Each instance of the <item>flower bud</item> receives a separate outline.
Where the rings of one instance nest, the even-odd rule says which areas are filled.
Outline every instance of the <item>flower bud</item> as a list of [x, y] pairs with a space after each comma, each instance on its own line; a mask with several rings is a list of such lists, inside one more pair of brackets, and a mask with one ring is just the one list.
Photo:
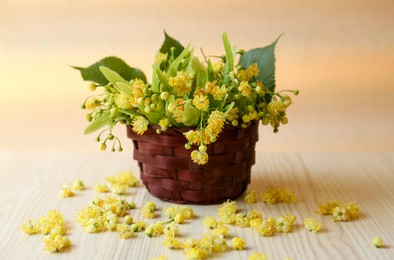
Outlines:
[[372, 241], [372, 243], [375, 247], [380, 248], [383, 246], [383, 239], [381, 237], [377, 236], [378, 237], [374, 237]]
[[160, 98], [163, 100], [167, 100], [169, 97], [169, 93], [167, 92], [163, 92], [160, 94]]
[[107, 147], [105, 143], [102, 143], [100, 147], [101, 150], [104, 151], [105, 151]]
[[92, 120], [92, 118], [91, 114], [86, 114], [86, 117], [87, 121], [91, 122]]
[[135, 209], [136, 205], [135, 202], [129, 202], [129, 208], [131, 209]]
[[128, 215], [124, 217], [124, 222], [125, 224], [130, 225], [132, 224], [133, 220], [132, 216]]
[[150, 113], [152, 109], [151, 110], [150, 106], [146, 106], [144, 109], [145, 114], [146, 113]]
[[152, 101], [156, 101], [158, 98], [157, 94], [152, 94], [151, 99]]
[[199, 151], [203, 153], [205, 153], [207, 150], [207, 146], [203, 145], [200, 145], [199, 147]]
[[96, 90], [97, 85], [96, 84], [92, 82], [92, 83], [89, 84], [89, 90], [93, 91]]
[[174, 113], [176, 110], [176, 104], [174, 103], [172, 103], [168, 105], [168, 111], [172, 113]]

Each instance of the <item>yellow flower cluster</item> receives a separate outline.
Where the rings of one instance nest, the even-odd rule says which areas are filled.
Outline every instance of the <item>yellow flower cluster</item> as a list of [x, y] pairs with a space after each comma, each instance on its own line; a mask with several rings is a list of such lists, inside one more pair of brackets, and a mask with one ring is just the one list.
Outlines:
[[297, 218], [293, 215], [289, 214], [285, 215], [283, 215], [278, 217], [276, 220], [276, 231], [282, 233], [288, 233], [292, 231], [292, 227], [296, 219]]
[[318, 210], [317, 208], [316, 213], [320, 214], [321, 215], [332, 215], [335, 207], [339, 206], [342, 203], [338, 201], [329, 201], [323, 204], [318, 205]]
[[65, 184], [65, 186], [64, 184], [59, 192], [60, 197], [62, 198], [66, 198], [73, 197], [75, 195], [73, 191], [72, 190], [72, 189], [69, 184]]
[[182, 242], [176, 235], [179, 231], [177, 224], [178, 223], [172, 222], [164, 227], [164, 236], [163, 245], [171, 249], [179, 249], [183, 247], [183, 243]]
[[237, 212], [238, 208], [236, 201], [227, 200], [227, 201], [222, 204], [218, 209], [218, 216], [220, 221], [227, 224], [234, 224], [236, 221], [235, 213]]
[[250, 225], [251, 229], [256, 231], [260, 234], [266, 236], [270, 236], [274, 234], [276, 229], [276, 227], [275, 220], [271, 217], [266, 218], [268, 219], [262, 220], [264, 219], [259, 219], [257, 218], [250, 221]]
[[64, 184], [59, 192], [60, 197], [63, 198], [67, 198], [72, 197], [75, 195], [74, 191], [80, 191], [86, 189], [86, 187], [84, 183], [81, 179], [75, 179], [72, 185], [70, 184]]
[[202, 222], [203, 226], [210, 230], [212, 234], [221, 235], [225, 238], [228, 234], [228, 229], [226, 225], [221, 221], [217, 222], [215, 218], [211, 216], [208, 216], [204, 218], [203, 217]]
[[157, 208], [156, 204], [151, 201], [148, 201], [146, 205], [143, 207], [141, 212], [144, 217], [147, 218], [151, 219], [156, 217], [156, 208]]
[[239, 86], [238, 89], [242, 95], [246, 97], [250, 96], [252, 92], [252, 88], [248, 82], [246, 81], [242, 81]]
[[123, 224], [118, 224], [116, 225], [116, 229], [119, 234], [119, 237], [123, 239], [128, 239], [134, 236], [134, 231], [131, 225], [125, 223]]
[[183, 244], [184, 252], [186, 259], [202, 259], [208, 257], [210, 254], [220, 252], [225, 252], [228, 248], [227, 242], [225, 238], [221, 235], [215, 234], [211, 232], [207, 232], [209, 233], [204, 233], [201, 239], [186, 239]]
[[193, 218], [194, 216], [194, 212], [192, 209], [192, 208], [185, 206], [174, 205], [163, 209], [164, 214], [171, 220], [175, 221], [175, 223], [180, 224], [184, 222], [184, 220], [188, 220]]
[[174, 92], [179, 96], [183, 96], [187, 94], [191, 91], [192, 79], [192, 77], [185, 71], [177, 71], [177, 75], [174, 77], [170, 77], [168, 80], [168, 84], [172, 87]]
[[80, 191], [86, 189], [86, 187], [83, 180], [79, 179], [75, 179], [77, 180], [74, 180], [73, 184], [72, 189], [76, 191]]
[[263, 253], [254, 252], [251, 256], [248, 257], [248, 260], [267, 260], [267, 258], [265, 254]]
[[97, 184], [95, 187], [95, 191], [99, 193], [105, 193], [109, 191], [108, 186], [105, 184]]
[[304, 219], [304, 224], [305, 228], [311, 232], [316, 233], [318, 233], [324, 227], [323, 223], [322, 223], [318, 221], [312, 217], [311, 217]]
[[351, 202], [346, 205], [339, 201], [328, 201], [327, 203], [319, 205], [317, 210], [315, 211], [318, 213], [322, 215], [332, 215], [334, 220], [334, 221], [338, 222], [347, 221], [351, 221], [359, 218], [359, 207], [356, 203]]
[[273, 186], [266, 188], [266, 189], [261, 195], [262, 200], [266, 203], [269, 204], [275, 204], [279, 202], [287, 202], [296, 203], [296, 199], [295, 194], [282, 187], [274, 187]]
[[191, 160], [195, 163], [199, 165], [203, 165], [207, 163], [208, 161], [208, 154], [204, 151], [195, 150], [191, 152]]
[[141, 116], [135, 116], [131, 124], [132, 128], [133, 131], [140, 135], [142, 135], [148, 128], [149, 123], [147, 119], [145, 117]]
[[218, 225], [218, 223], [215, 218], [211, 216], [207, 216], [202, 219], [202, 222], [203, 226], [209, 229], [215, 229]]
[[200, 94], [201, 95], [195, 95], [193, 101], [193, 105], [198, 109], [204, 111], [208, 111], [209, 105], [209, 100], [208, 96]]
[[157, 257], [153, 257], [152, 260], [167, 260], [167, 257], [163, 256], [159, 256]]
[[156, 236], [163, 234], [164, 234], [165, 222], [158, 222], [151, 224], [147, 226], [145, 230], [145, 234], [149, 237]]
[[236, 250], [243, 250], [245, 246], [245, 240], [240, 237], [234, 237], [232, 240], [232, 248]]
[[252, 191], [246, 194], [244, 199], [246, 203], [251, 204], [253, 204], [257, 202], [259, 195], [257, 191]]
[[257, 77], [259, 73], [259, 69], [256, 63], [252, 64], [245, 70], [242, 69], [237, 72], [237, 78], [241, 81], [246, 81], [246, 82], [250, 80], [251, 78], [256, 77]]
[[[77, 214], [76, 218], [78, 223], [83, 227], [84, 231], [90, 233], [99, 232], [107, 230], [109, 231], [113, 231], [117, 230], [117, 226], [119, 223], [119, 217], [126, 216], [128, 211], [132, 208], [130, 204], [125, 200], [121, 198], [117, 198], [109, 196], [104, 199], [100, 198], [96, 198], [91, 204], [85, 207], [79, 212]], [[120, 226], [119, 229], [123, 231]]]
[[[124, 194], [126, 193], [128, 188], [137, 186], [138, 180], [135, 176], [134, 176], [132, 172], [126, 171], [122, 171], [117, 174], [118, 175], [110, 176], [105, 178], [107, 182], [108, 182], [110, 186], [112, 191], [117, 194]], [[96, 190], [101, 191], [99, 192], [104, 192], [106, 187], [102, 184], [100, 185], [102, 186], [96, 186]]]
[[58, 252], [63, 250], [71, 246], [70, 239], [66, 236], [67, 230], [65, 226], [65, 221], [61, 213], [55, 210], [50, 210], [47, 215], [40, 218], [34, 224], [34, 220], [30, 220], [26, 223], [21, 226], [23, 231], [28, 234], [35, 234], [40, 233], [44, 235], [43, 241], [44, 243], [44, 249], [54, 252]]

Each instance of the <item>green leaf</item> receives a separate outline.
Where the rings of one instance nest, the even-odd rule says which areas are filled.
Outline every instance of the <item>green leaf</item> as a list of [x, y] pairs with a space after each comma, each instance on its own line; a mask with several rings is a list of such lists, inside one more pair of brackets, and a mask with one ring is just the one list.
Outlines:
[[214, 81], [215, 78], [212, 64], [210, 60], [208, 59], [207, 65], [208, 77], [208, 81], [212, 81], [210, 82]]
[[187, 46], [177, 58], [172, 62], [168, 71], [169, 76], [173, 76], [172, 77], [176, 76], [178, 69], [184, 57], [186, 57], [187, 54], [189, 54], [189, 46]]
[[226, 113], [226, 114], [230, 112], [230, 110], [234, 107], [235, 103], [236, 102], [232, 102], [226, 106], [225, 109], [224, 113]]
[[191, 66], [193, 71], [197, 74], [202, 70], [206, 69], [204, 68], [206, 67], [202, 64], [198, 58], [199, 57], [193, 57], [192, 59]]
[[156, 74], [159, 80], [164, 86], [167, 90], [171, 89], [171, 86], [169, 84], [165, 74], [158, 68], [156, 68]]
[[112, 70], [117, 72], [121, 77], [128, 81], [137, 78], [142, 80], [146, 83], [146, 78], [144, 73], [140, 70], [129, 66], [124, 61], [119, 58], [115, 57], [107, 57], [85, 68], [79, 67], [72, 67], [80, 71], [82, 78], [87, 81], [91, 81], [96, 83], [100, 85], [108, 85], [109, 81], [101, 72], [99, 68], [100, 66], [104, 66]]
[[104, 76], [108, 81], [114, 85], [119, 82], [128, 83], [128, 81], [127, 81], [123, 78], [116, 72], [104, 66], [100, 66], [99, 69]]
[[119, 113], [120, 112], [129, 116], [133, 118], [133, 117], [137, 115], [136, 113], [135, 113], [130, 110], [123, 109], [119, 109]]
[[85, 135], [88, 134], [92, 133], [110, 123], [110, 112], [108, 111], [104, 113], [99, 117], [95, 119], [94, 119], [92, 123], [88, 125], [84, 132]]
[[154, 124], [158, 124], [159, 122], [163, 117], [163, 113], [162, 113], [155, 111], [151, 111], [150, 113], [146, 113], [145, 115], [148, 119], [150, 123]]
[[281, 36], [281, 34], [273, 43], [267, 46], [260, 48], [252, 49], [244, 53], [241, 57], [238, 64], [245, 68], [249, 67], [252, 63], [257, 63], [259, 70], [259, 74], [256, 79], [260, 80], [272, 93], [275, 89], [275, 60], [276, 62], [275, 55], [275, 47], [277, 43]]
[[234, 54], [229, 41], [227, 33], [223, 33], [222, 36], [223, 43], [225, 48], [226, 55], [226, 59], [225, 72], [229, 73], [230, 72], [234, 70]]
[[174, 47], [174, 58], [176, 58], [181, 54], [184, 49], [184, 47], [176, 40], [170, 36], [164, 31], [165, 35], [165, 39], [159, 51], [162, 53], [166, 54], [167, 52], [167, 56], [170, 57], [171, 55], [171, 48]]
[[189, 100], [185, 103], [184, 107], [184, 111], [182, 115], [182, 121], [185, 125], [186, 126], [196, 126], [198, 123], [200, 118], [200, 114], [199, 110], [194, 107], [191, 103], [191, 100]]
[[198, 73], [197, 80], [197, 89], [202, 89], [204, 88], [207, 81], [207, 72], [206, 70], [202, 70]]
[[114, 86], [119, 93], [123, 93], [128, 96], [131, 95], [132, 89], [131, 85], [129, 84], [131, 83], [117, 82]]

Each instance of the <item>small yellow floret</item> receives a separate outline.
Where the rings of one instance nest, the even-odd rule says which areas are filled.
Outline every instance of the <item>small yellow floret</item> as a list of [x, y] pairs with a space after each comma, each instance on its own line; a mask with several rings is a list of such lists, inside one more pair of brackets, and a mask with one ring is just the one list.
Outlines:
[[44, 245], [44, 249], [53, 252], [59, 252], [71, 246], [71, 244], [69, 238], [66, 236], [54, 234], [48, 234], [50, 235], [46, 235], [43, 239]]
[[67, 184], [63, 186], [59, 192], [60, 197], [62, 198], [66, 198], [73, 197], [74, 195], [74, 193], [71, 188], [68, 184]]
[[254, 252], [251, 256], [248, 257], [248, 260], [266, 260], [267, 258], [265, 254], [263, 253]]
[[130, 225], [124, 224], [117, 224], [116, 229], [118, 231], [119, 235], [120, 238], [124, 239], [128, 239], [134, 236], [134, 232], [131, 227]]
[[227, 200], [227, 201], [222, 204], [218, 209], [218, 216], [219, 220], [227, 224], [233, 224], [236, 222], [236, 218], [235, 213], [237, 212], [238, 208], [236, 201]]
[[281, 187], [268, 187], [261, 195], [262, 198], [265, 203], [270, 204], [275, 204], [279, 202], [287, 202], [296, 203], [296, 198], [294, 194], [286, 189], [285, 189]]
[[72, 188], [74, 190], [84, 190], [86, 188], [84, 183], [81, 179], [78, 179], [74, 180]]
[[304, 219], [304, 224], [305, 228], [311, 232], [316, 233], [318, 233], [324, 226], [323, 224], [312, 217], [311, 217]]
[[248, 204], [252, 204], [257, 202], [259, 195], [258, 197], [258, 192], [256, 191], [251, 191], [251, 192], [246, 194], [244, 199]]
[[245, 241], [240, 237], [234, 237], [232, 240], [232, 245], [233, 249], [239, 250], [243, 250], [245, 245]]
[[95, 191], [99, 193], [105, 193], [109, 191], [108, 188], [109, 187], [105, 184], [97, 184], [95, 187]]
[[155, 205], [152, 201], [148, 201], [146, 205], [142, 208], [142, 215], [146, 218], [155, 218], [156, 216], [156, 203]]

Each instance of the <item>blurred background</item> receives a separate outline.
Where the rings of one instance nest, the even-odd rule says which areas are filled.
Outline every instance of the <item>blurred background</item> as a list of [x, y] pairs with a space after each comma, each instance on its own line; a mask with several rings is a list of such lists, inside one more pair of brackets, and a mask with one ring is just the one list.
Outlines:
[[[335, 0], [321, 1], [305, 0], [265, 1], [203, 0], [199, 1], [175, 0], [160, 1], [86, 0], [0, 0], [0, 150], [21, 150], [39, 152], [60, 150], [71, 151], [98, 151], [95, 135], [84, 136], [83, 131], [87, 124], [85, 112], [79, 107], [90, 92], [77, 71], [72, 69], [70, 65], [87, 66], [108, 55], [121, 56], [129, 65], [142, 69], [149, 77], [156, 52], [162, 43], [164, 30], [184, 44], [190, 43], [197, 51], [201, 46], [206, 54], [223, 54], [221, 34], [226, 31], [234, 45], [245, 50], [270, 44], [279, 34], [284, 33], [276, 48], [277, 68], [276, 72], [277, 89], [300, 89], [300, 95], [294, 98], [294, 105], [288, 109], [289, 124], [280, 128], [279, 133], [275, 135], [270, 127], [260, 128], [260, 139], [257, 149], [265, 152], [288, 151], [394, 151], [394, 104], [392, 100], [394, 95], [394, 2], [389, 0]], [[121, 127], [117, 129], [127, 152], [131, 152], [131, 145], [126, 137], [125, 130]]]

